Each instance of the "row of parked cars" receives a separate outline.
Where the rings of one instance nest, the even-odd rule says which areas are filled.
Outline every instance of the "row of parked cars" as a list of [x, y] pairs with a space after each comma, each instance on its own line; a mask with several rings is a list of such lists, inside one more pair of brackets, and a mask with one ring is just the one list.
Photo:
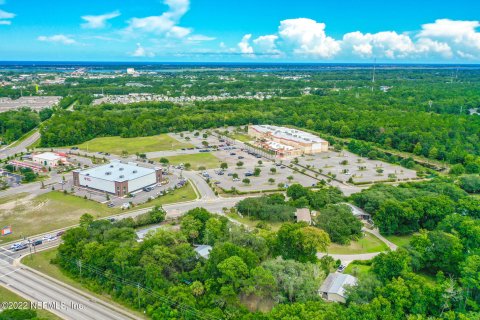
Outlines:
[[35, 239], [28, 241], [24, 241], [12, 244], [9, 249], [13, 251], [18, 251], [22, 250], [27, 249], [30, 245], [34, 247], [40, 245], [45, 242], [49, 242], [57, 240], [60, 236], [64, 234], [64, 231], [61, 231], [55, 234], [51, 234], [43, 236], [42, 239]]

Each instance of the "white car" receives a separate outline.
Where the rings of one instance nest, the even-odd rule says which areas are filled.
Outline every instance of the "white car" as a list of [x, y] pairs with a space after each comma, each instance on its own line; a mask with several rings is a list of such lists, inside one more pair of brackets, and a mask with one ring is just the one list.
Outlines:
[[54, 241], [58, 239], [58, 237], [56, 236], [52, 236], [48, 239], [46, 240], [49, 241]]
[[54, 236], [50, 235], [46, 235], [41, 238], [45, 241], [50, 241], [50, 239]]

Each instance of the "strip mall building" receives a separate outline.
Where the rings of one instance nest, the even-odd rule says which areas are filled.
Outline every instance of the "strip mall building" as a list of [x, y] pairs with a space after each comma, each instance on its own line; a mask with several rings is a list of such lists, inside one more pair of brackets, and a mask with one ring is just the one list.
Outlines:
[[123, 163], [114, 159], [111, 163], [104, 165], [84, 170], [77, 170], [73, 171], [73, 181], [75, 186], [88, 188], [93, 190], [105, 192], [111, 194], [121, 197], [149, 186], [152, 186], [162, 181], [162, 169], [157, 167], [153, 169], [138, 166], [138, 164], [134, 162]]
[[275, 152], [276, 155], [280, 157], [287, 157], [298, 156], [304, 154], [314, 154], [328, 151], [329, 145], [328, 141], [321, 138], [310, 133], [290, 128], [267, 125], [252, 125], [248, 127], [248, 134], [255, 138], [260, 147]]

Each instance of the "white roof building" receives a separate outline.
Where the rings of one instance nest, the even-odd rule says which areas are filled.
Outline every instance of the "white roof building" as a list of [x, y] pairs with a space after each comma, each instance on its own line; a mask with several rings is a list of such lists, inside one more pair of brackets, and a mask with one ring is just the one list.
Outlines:
[[208, 245], [198, 245], [194, 250], [197, 254], [199, 256], [205, 259], [208, 259], [209, 257], [210, 251], [212, 250], [212, 246]]
[[291, 140], [302, 143], [321, 143], [327, 141], [317, 136], [307, 132], [289, 128], [270, 125], [253, 125], [252, 127], [256, 130], [263, 133], [269, 133], [273, 136], [283, 139]]
[[32, 156], [32, 160], [33, 162], [41, 164], [42, 166], [55, 167], [61, 162], [65, 162], [66, 161], [66, 157], [60, 154], [51, 152], [43, 152], [45, 153], [36, 154]]
[[113, 160], [108, 164], [96, 167], [82, 171], [83, 175], [101, 179], [109, 181], [114, 181], [121, 182], [125, 181], [132, 180], [151, 174], [154, 170], [149, 168], [140, 167], [134, 162], [123, 163], [118, 160]]
[[113, 160], [111, 163], [84, 170], [77, 170], [73, 171], [74, 185], [78, 187], [84, 187], [121, 196], [123, 196], [146, 187], [154, 185], [162, 181], [162, 168], [147, 168], [138, 166], [135, 162], [122, 163], [118, 160]]

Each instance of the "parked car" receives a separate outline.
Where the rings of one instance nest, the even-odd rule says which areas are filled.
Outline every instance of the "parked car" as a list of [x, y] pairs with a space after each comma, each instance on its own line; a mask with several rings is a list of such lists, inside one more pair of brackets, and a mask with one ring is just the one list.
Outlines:
[[56, 236], [58, 237], [62, 236], [65, 232], [66, 231], [59, 231]]
[[111, 202], [106, 205], [110, 208], [111, 208], [115, 206], [114, 203]]
[[238, 178], [234, 178], [233, 181], [240, 181], [240, 179]]
[[342, 264], [338, 267], [337, 271], [339, 272], [343, 272], [345, 270], [346, 266]]

